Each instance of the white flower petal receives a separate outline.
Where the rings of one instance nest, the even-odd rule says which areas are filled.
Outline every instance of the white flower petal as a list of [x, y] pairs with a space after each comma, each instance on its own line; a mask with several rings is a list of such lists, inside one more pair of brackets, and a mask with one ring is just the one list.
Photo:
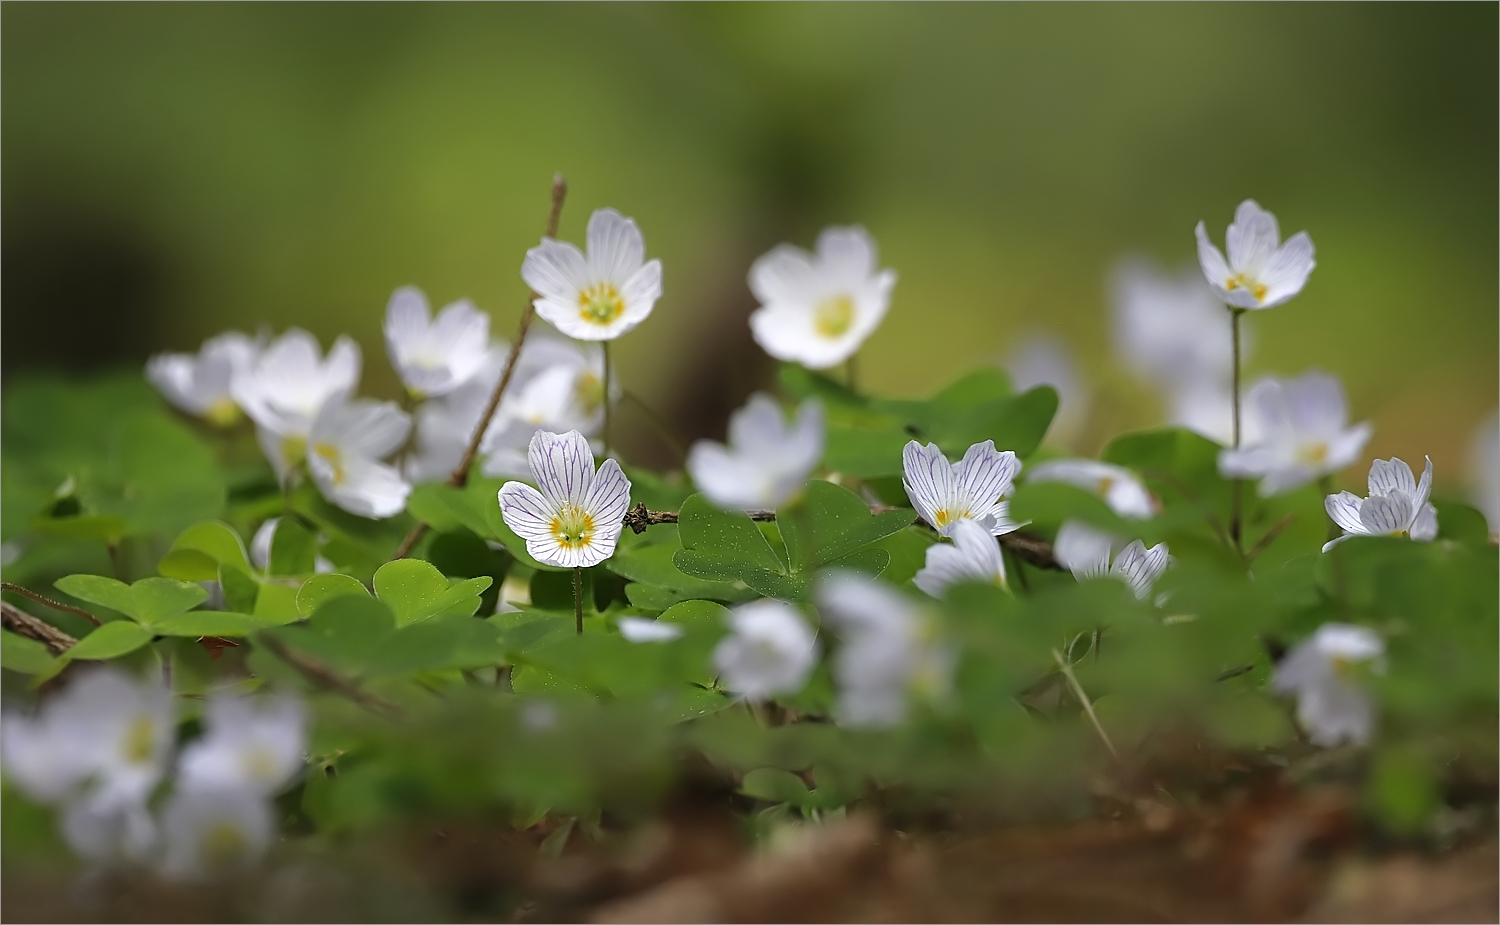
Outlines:
[[1428, 501], [1430, 497], [1433, 475], [1433, 468], [1431, 458], [1427, 456], [1424, 471], [1413, 493], [1413, 507], [1414, 511], [1420, 510]]
[[560, 434], [539, 430], [531, 439], [528, 454], [532, 472], [539, 490], [554, 502], [569, 501], [576, 503], [582, 501], [593, 479], [594, 469], [593, 454], [585, 438], [576, 431]]
[[611, 550], [623, 527], [623, 518], [629, 507], [631, 483], [614, 459], [607, 459], [600, 466], [592, 481], [582, 502], [585, 509], [591, 513], [596, 523], [596, 544], [608, 538]]
[[1402, 494], [1374, 495], [1361, 502], [1360, 515], [1365, 533], [1376, 536], [1393, 535], [1401, 533], [1408, 529], [1414, 517], [1410, 496]]
[[914, 584], [930, 596], [939, 597], [954, 584], [966, 581], [987, 582], [1007, 587], [1004, 563], [998, 542], [985, 527], [974, 521], [965, 520], [955, 524], [952, 545], [938, 543], [928, 547], [924, 567], [913, 579]]
[[780, 601], [765, 599], [738, 606], [731, 611], [729, 618], [732, 632], [716, 646], [713, 656], [714, 664], [727, 689], [748, 699], [758, 701], [782, 694], [794, 693], [803, 687], [817, 660], [819, 645], [812, 631], [795, 608]]
[[855, 287], [861, 284], [875, 271], [877, 259], [875, 242], [863, 227], [827, 227], [820, 233], [816, 245], [817, 254], [830, 279], [837, 285]]
[[1438, 531], [1437, 512], [1435, 507], [1428, 503], [1423, 505], [1414, 518], [1409, 532], [1410, 540], [1421, 542], [1428, 542], [1435, 539]]
[[1207, 234], [1204, 222], [1200, 221], [1195, 229], [1199, 262], [1206, 280], [1222, 296], [1227, 294], [1226, 285], [1233, 275], [1222, 253], [1210, 240]]
[[1080, 580], [1102, 576], [1109, 572], [1111, 555], [1114, 539], [1108, 534], [1080, 521], [1068, 520], [1063, 523], [1059, 529], [1053, 545], [1054, 556], [1058, 563], [1066, 567]]
[[1313, 243], [1306, 232], [1299, 232], [1282, 245], [1261, 272], [1260, 281], [1266, 288], [1265, 297], [1261, 300], [1262, 307], [1269, 308], [1283, 303], [1300, 293], [1315, 266]]
[[622, 316], [622, 321], [628, 322], [629, 326], [625, 330], [633, 328], [650, 315], [655, 303], [662, 296], [662, 266], [660, 261], [653, 259], [625, 279], [620, 289], [620, 293], [625, 303], [625, 310]]
[[1276, 253], [1280, 241], [1279, 228], [1274, 215], [1264, 210], [1253, 200], [1246, 200], [1237, 207], [1234, 220], [1226, 232], [1226, 247], [1230, 266], [1237, 272], [1258, 278]]
[[643, 266], [645, 249], [643, 237], [635, 222], [611, 208], [603, 208], [592, 212], [586, 231], [587, 259], [593, 280], [610, 280], [618, 286]]
[[1396, 494], [1415, 495], [1417, 488], [1416, 481], [1410, 468], [1404, 461], [1398, 458], [1387, 460], [1375, 459], [1372, 463], [1368, 478], [1368, 489], [1370, 496]]
[[672, 641], [681, 637], [684, 631], [680, 624], [636, 617], [625, 616], [618, 619], [617, 624], [621, 636], [631, 643], [658, 643]]
[[531, 542], [553, 541], [551, 523], [556, 514], [555, 505], [533, 487], [518, 481], [504, 483], [498, 493], [498, 500], [504, 523], [530, 546]]
[[[586, 258], [574, 245], [545, 237], [539, 245], [527, 251], [521, 271], [522, 278], [530, 288], [545, 300], [576, 309], [579, 292], [592, 282]], [[539, 300], [536, 307], [540, 314], [542, 307]]]
[[332, 503], [358, 516], [377, 519], [389, 518], [402, 511], [411, 491], [411, 486], [395, 467], [364, 457], [348, 456], [342, 461], [341, 472], [332, 471], [320, 457], [314, 454], [309, 457], [309, 471], [322, 494]]
[[1136, 540], [1124, 547], [1116, 557], [1111, 572], [1124, 580], [1132, 589], [1138, 599], [1145, 599], [1149, 594], [1153, 585], [1171, 562], [1166, 544], [1158, 544], [1147, 551], [1142, 541]]
[[937, 511], [942, 509], [954, 492], [955, 479], [952, 467], [935, 443], [923, 445], [914, 440], [907, 443], [903, 450], [903, 486], [912, 504], [924, 521], [937, 528]]

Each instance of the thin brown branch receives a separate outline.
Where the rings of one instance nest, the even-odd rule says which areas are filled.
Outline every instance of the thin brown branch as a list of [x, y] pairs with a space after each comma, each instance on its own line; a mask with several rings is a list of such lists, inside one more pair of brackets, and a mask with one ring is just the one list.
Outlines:
[[[1019, 558], [1037, 567], [1053, 570], [1061, 570], [1062, 566], [1057, 562], [1051, 544], [1041, 538], [1021, 532], [1013, 532], [998, 537], [1001, 544]], [[639, 503], [624, 516], [624, 525], [638, 534], [655, 525], [677, 523], [679, 515], [676, 511], [652, 511], [647, 509], [644, 503]], [[776, 512], [764, 510], [745, 511], [752, 521], [771, 522], [776, 520]], [[871, 507], [872, 513], [880, 513], [899, 509], [883, 505]]]
[[96, 626], [101, 625], [101, 621], [91, 613], [82, 609], [47, 597], [32, 591], [22, 586], [9, 582], [0, 582], [0, 589], [13, 592], [19, 594], [53, 609], [69, 612], [86, 618]]
[[24, 612], [8, 603], [0, 602], [0, 624], [19, 635], [43, 643], [57, 655], [63, 653], [78, 642], [75, 638], [40, 619]]
[[[500, 404], [515, 372], [521, 352], [535, 314], [534, 300], [540, 297], [538, 293], [530, 292], [522, 312], [517, 336], [508, 354], [505, 366], [462, 457], [448, 479], [448, 484], [453, 487], [463, 487], [467, 482], [470, 470], [490, 423]], [[552, 191], [552, 202], [544, 237], [555, 238], [567, 189], [565, 180], [561, 173], [554, 176]], [[428, 528], [419, 522], [406, 536], [391, 558], [398, 559], [407, 557]]]
[[403, 714], [399, 707], [362, 689], [359, 685], [322, 664], [292, 649], [280, 639], [270, 633], [260, 633], [255, 638], [256, 644], [277, 657], [296, 670], [315, 686], [343, 696], [371, 711], [390, 718], [398, 718]]
[[1245, 560], [1247, 564], [1252, 561], [1284, 531], [1296, 518], [1296, 512], [1289, 512], [1270, 527], [1267, 531], [1245, 554]]

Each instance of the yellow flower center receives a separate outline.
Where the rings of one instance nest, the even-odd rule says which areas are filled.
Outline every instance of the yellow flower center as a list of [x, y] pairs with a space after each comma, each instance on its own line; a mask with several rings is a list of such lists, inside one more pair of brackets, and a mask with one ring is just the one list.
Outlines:
[[341, 460], [341, 454], [339, 448], [335, 445], [324, 442], [313, 445], [313, 453], [327, 462], [333, 470], [332, 480], [335, 485], [341, 485], [345, 478], [345, 473]]
[[1305, 444], [1299, 447], [1296, 455], [1299, 462], [1314, 466], [1320, 465], [1326, 461], [1330, 450], [1325, 442], [1318, 442], [1311, 444]]
[[200, 846], [205, 865], [208, 869], [221, 870], [235, 866], [243, 857], [248, 847], [248, 841], [243, 831], [233, 822], [226, 820], [214, 823], [203, 834]]
[[251, 777], [256, 780], [270, 782], [277, 777], [278, 768], [274, 753], [263, 747], [253, 747], [243, 754], [246, 769]]
[[155, 725], [151, 717], [142, 715], [134, 718], [127, 729], [122, 746], [123, 753], [126, 761], [132, 764], [147, 764], [154, 754], [155, 736]]
[[1101, 495], [1107, 495], [1115, 482], [1114, 477], [1106, 476], [1099, 479], [1097, 486], [1097, 492]]
[[1246, 289], [1253, 295], [1258, 302], [1264, 301], [1268, 289], [1264, 284], [1247, 279], [1245, 274], [1241, 273], [1229, 278], [1226, 282], [1225, 288], [1230, 291], [1237, 289]]
[[305, 458], [306, 450], [306, 438], [297, 436], [284, 438], [281, 442], [280, 450], [285, 466], [290, 467], [297, 465]]
[[584, 321], [606, 327], [620, 317], [625, 309], [624, 303], [616, 288], [610, 283], [602, 282], [581, 291], [579, 295], [580, 316]]
[[575, 383], [574, 394], [575, 401], [585, 413], [592, 414], [602, 406], [604, 401], [604, 387], [601, 378], [592, 372], [585, 372], [579, 376]]
[[854, 304], [852, 298], [847, 295], [838, 295], [822, 300], [814, 310], [814, 327], [817, 333], [829, 339], [837, 338], [848, 331], [854, 319]]
[[969, 517], [971, 512], [966, 508], [958, 509], [954, 511], [950, 511], [946, 508], [940, 508], [934, 514], [935, 522], [933, 526], [940, 528], [944, 527], [958, 520]]
[[225, 396], [216, 400], [205, 412], [205, 416], [208, 421], [216, 426], [227, 427], [236, 423], [241, 418], [241, 410], [231, 397]]
[[595, 533], [595, 525], [592, 515], [574, 503], [566, 502], [560, 506], [549, 527], [554, 538], [561, 547], [568, 549], [580, 549], [589, 546]]

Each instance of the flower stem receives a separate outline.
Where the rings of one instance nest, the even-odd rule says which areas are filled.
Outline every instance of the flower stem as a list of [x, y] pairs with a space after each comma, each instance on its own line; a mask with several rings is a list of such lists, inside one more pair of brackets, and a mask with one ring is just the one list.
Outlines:
[[1052, 649], [1052, 654], [1060, 672], [1067, 681], [1072, 692], [1079, 702], [1098, 735], [1117, 764], [1120, 760], [1119, 754], [1097, 717], [1091, 701], [1076, 678], [1071, 666], [1056, 649]]
[[850, 392], [857, 392], [857, 354], [851, 354], [846, 363], [846, 384]]
[[575, 605], [576, 631], [578, 635], [583, 635], [583, 597], [582, 568], [576, 566], [574, 570], [573, 585]]
[[606, 340], [601, 342], [603, 357], [603, 427], [602, 436], [604, 457], [608, 458], [610, 454], [611, 438], [611, 396], [610, 392], [611, 370], [611, 363], [610, 342]]
[[[1232, 448], [1239, 449], [1241, 442], [1241, 351], [1240, 318], [1245, 309], [1229, 306], [1231, 317], [1232, 343]], [[1241, 508], [1242, 504], [1242, 481], [1236, 477], [1231, 483], [1231, 510], [1229, 532], [1235, 549], [1242, 552]]]

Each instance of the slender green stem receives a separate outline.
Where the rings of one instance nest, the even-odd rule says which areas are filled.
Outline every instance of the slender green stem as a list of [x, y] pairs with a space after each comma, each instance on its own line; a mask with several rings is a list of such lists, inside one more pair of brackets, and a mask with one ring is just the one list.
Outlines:
[[848, 389], [852, 392], [857, 392], [857, 353], [850, 356], [846, 363], [846, 381]]
[[[1245, 310], [1234, 306], [1230, 306], [1232, 337], [1232, 444], [1235, 449], [1239, 449], [1241, 442], [1241, 351], [1240, 318]], [[1241, 509], [1242, 505], [1242, 481], [1236, 477], [1231, 484], [1231, 512], [1229, 530], [1234, 547], [1238, 551], [1242, 551]]]
[[603, 354], [603, 454], [607, 459], [610, 455], [611, 439], [611, 363], [610, 342], [606, 340], [601, 343]]
[[576, 631], [579, 636], [583, 634], [583, 594], [582, 567], [574, 567], [573, 584], [575, 604]]
[[1097, 716], [1092, 703], [1075, 676], [1071, 666], [1055, 648], [1052, 653], [1060, 672], [1067, 682], [1073, 694], [1080, 704], [1102, 742], [1116, 762], [1120, 762], [1120, 756]]

